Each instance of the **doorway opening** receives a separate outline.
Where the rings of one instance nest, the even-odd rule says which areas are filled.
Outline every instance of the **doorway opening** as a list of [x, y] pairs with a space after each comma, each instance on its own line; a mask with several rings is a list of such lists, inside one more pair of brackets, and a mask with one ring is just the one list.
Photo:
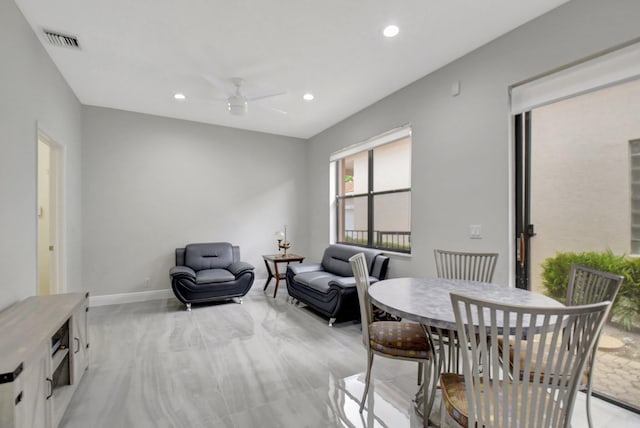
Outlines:
[[[517, 171], [516, 215], [520, 230], [516, 237], [517, 243], [516, 284], [526, 284], [530, 290], [553, 295], [554, 275], [561, 274], [565, 263], [585, 264], [598, 269], [623, 274], [613, 260], [635, 261], [640, 255], [640, 78], [536, 107], [515, 116]], [[628, 276], [603, 329], [594, 376], [594, 394], [640, 412], [640, 384], [632, 380], [640, 376], [640, 291]], [[630, 302], [631, 306], [622, 307], [621, 302]], [[627, 311], [622, 316], [621, 308]]]
[[63, 212], [62, 176], [63, 164], [62, 147], [41, 131], [38, 131], [37, 152], [37, 205], [36, 209], [37, 223], [37, 295], [59, 294], [64, 292], [63, 269], [63, 246], [62, 242]]

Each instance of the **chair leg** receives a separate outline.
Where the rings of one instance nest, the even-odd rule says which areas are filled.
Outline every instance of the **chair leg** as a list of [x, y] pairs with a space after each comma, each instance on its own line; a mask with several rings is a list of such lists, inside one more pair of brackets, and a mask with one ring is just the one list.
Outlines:
[[374, 354], [373, 353], [369, 351], [368, 353], [367, 370], [365, 378], [365, 387], [364, 392], [359, 410], [360, 413], [364, 412], [363, 411], [368, 392], [370, 383], [372, 365], [373, 363]]
[[419, 362], [418, 367], [417, 384], [418, 386], [422, 384], [422, 379], [424, 367], [424, 364]]
[[591, 411], [591, 404], [592, 388], [593, 370], [593, 366], [591, 366], [591, 371], [588, 376], [586, 392], [586, 410], [587, 420], [589, 428], [593, 428], [593, 425]]
[[333, 317], [329, 319], [329, 327], [332, 327], [334, 323], [337, 320], [335, 319], [337, 318]]
[[187, 311], [191, 311], [191, 303], [186, 303], [186, 309]]

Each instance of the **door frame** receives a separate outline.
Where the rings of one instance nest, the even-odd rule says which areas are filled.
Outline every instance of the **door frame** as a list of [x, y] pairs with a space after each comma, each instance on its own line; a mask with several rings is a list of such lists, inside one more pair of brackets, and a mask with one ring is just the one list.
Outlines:
[[[65, 269], [64, 220], [64, 147], [60, 144], [38, 125], [36, 139], [36, 165], [39, 157], [38, 142], [42, 142], [50, 148], [50, 165], [49, 174], [51, 219], [50, 224], [50, 232], [51, 240], [50, 245], [55, 246], [50, 258], [50, 284], [49, 288], [50, 294], [58, 294], [66, 292]], [[36, 206], [34, 211], [36, 226], [36, 248], [39, 248], [40, 239], [38, 217], [38, 171], [36, 167]], [[39, 294], [39, 258], [38, 251], [36, 251], [36, 295]]]
[[535, 236], [534, 227], [531, 221], [531, 111], [512, 115], [513, 145], [513, 197], [514, 204], [512, 213], [514, 219], [513, 226], [513, 261], [512, 265], [514, 282], [514, 287], [530, 290], [530, 271], [531, 251], [530, 239]]

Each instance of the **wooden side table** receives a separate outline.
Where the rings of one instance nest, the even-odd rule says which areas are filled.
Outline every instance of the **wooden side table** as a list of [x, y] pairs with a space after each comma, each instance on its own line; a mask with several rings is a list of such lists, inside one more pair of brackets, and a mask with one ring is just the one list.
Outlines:
[[[279, 270], [278, 265], [285, 262], [287, 265], [291, 262], [297, 262], [302, 263], [305, 257], [294, 254], [289, 254], [285, 255], [281, 254], [274, 254], [272, 255], [264, 255], [262, 256], [264, 260], [268, 275], [268, 278], [263, 289], [265, 291], [272, 278], [275, 278], [275, 288], [273, 297], [276, 297], [280, 279], [285, 279], [286, 271], [281, 273]], [[272, 271], [271, 264], [274, 266], [275, 273]]]

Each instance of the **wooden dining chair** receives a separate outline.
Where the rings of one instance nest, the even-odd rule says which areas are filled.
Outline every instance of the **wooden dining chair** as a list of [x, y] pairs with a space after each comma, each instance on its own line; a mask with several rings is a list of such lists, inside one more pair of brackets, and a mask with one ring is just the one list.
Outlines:
[[[596, 303], [607, 301], [612, 303], [615, 299], [623, 281], [624, 277], [610, 273], [597, 270], [587, 267], [574, 264], [571, 267], [565, 304], [568, 306], [576, 306]], [[596, 356], [599, 340], [599, 335], [596, 339], [595, 345], [590, 355], [580, 382], [580, 389], [586, 391], [586, 407], [587, 419], [589, 427], [593, 427], [591, 413], [591, 403], [592, 387]], [[515, 354], [513, 348], [513, 343], [510, 343], [510, 352], [509, 356], [512, 367]], [[545, 358], [550, 352], [548, 348], [542, 358]], [[520, 359], [525, 358], [521, 354]], [[543, 359], [542, 364], [546, 362]]]
[[[431, 364], [431, 350], [426, 335], [422, 326], [416, 323], [392, 321], [374, 321], [372, 306], [368, 292], [370, 281], [366, 259], [363, 253], [358, 253], [349, 259], [354, 274], [359, 301], [361, 317], [363, 343], [367, 352], [367, 368], [365, 380], [365, 387], [359, 410], [362, 414], [369, 389], [374, 355], [378, 355], [386, 357], [417, 362], [419, 364]], [[425, 378], [433, 373], [433, 367], [429, 366], [425, 373]], [[430, 379], [425, 379], [421, 387], [426, 389]], [[424, 401], [427, 402], [427, 394], [424, 390]]]
[[437, 276], [440, 278], [466, 280], [484, 282], [492, 282], [495, 269], [498, 257], [498, 253], [475, 253], [451, 251], [439, 249], [434, 249]]
[[[609, 301], [589, 305], [549, 308], [506, 305], [451, 293], [451, 297], [463, 358], [463, 375], [448, 372], [440, 377], [443, 421], [465, 427], [569, 427], [581, 376], [610, 307]], [[510, 361], [507, 347], [501, 347], [498, 340], [486, 340], [500, 338], [511, 343], [516, 354], [525, 356]], [[540, 342], [522, 339], [535, 333], [539, 335]], [[511, 371], [518, 373], [529, 373], [530, 376], [510, 376]], [[555, 353], [545, 355], [546, 349], [556, 349]]]

